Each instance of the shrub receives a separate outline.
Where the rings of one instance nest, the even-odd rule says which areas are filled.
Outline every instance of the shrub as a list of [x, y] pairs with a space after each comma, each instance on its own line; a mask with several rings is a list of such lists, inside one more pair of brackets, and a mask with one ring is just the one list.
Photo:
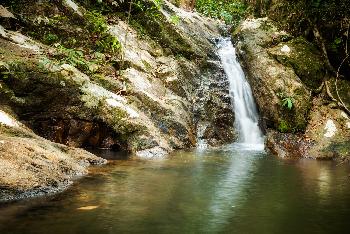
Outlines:
[[237, 25], [245, 13], [246, 7], [241, 1], [237, 0], [197, 0], [196, 5], [196, 9], [200, 12], [207, 16], [220, 19], [225, 21], [226, 23], [233, 24]]

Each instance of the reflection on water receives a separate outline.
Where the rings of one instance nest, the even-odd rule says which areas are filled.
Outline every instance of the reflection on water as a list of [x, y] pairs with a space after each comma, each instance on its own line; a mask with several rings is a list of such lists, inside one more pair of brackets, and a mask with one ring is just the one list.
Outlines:
[[[20, 202], [0, 207], [0, 233], [152, 233], [346, 233], [350, 214], [350, 204], [349, 169], [347, 165], [337, 166], [331, 162], [320, 162], [308, 160], [292, 161], [282, 161], [260, 152], [243, 150], [236, 145], [214, 150], [187, 152], [178, 152], [167, 159], [150, 161], [134, 160], [117, 160], [104, 167], [93, 169], [91, 175], [79, 181], [69, 191], [50, 197]], [[108, 157], [115, 157], [109, 153]]]

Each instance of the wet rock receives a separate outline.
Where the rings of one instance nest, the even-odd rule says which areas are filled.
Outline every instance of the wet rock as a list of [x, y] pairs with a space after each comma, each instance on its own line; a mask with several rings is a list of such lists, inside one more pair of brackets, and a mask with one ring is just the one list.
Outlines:
[[[166, 1], [161, 9], [156, 8], [153, 1], [143, 1], [147, 10], [134, 9], [131, 19], [126, 23], [127, 2], [115, 5], [112, 1], [104, 1], [100, 4], [114, 10], [114, 14], [102, 15], [97, 13], [89, 1], [62, 0], [50, 2], [38, 0], [29, 5], [24, 1], [17, 1], [12, 13], [20, 18], [17, 29], [0, 26], [0, 104], [3, 111], [0, 115], [0, 197], [8, 200], [60, 191], [72, 183], [72, 178], [86, 174], [89, 164], [102, 164], [106, 161], [75, 147], [109, 148], [128, 151], [141, 158], [160, 158], [174, 150], [195, 147], [199, 136], [206, 139], [210, 145], [218, 145], [230, 142], [234, 138], [233, 119], [227, 81], [219, 62], [213, 38], [220, 37], [220, 22], [178, 9]], [[179, 24], [172, 23], [170, 17], [175, 14], [179, 16]], [[198, 134], [202, 122], [206, 123], [206, 128]], [[1, 7], [1, 18], [6, 14]], [[15, 122], [8, 116], [15, 116]], [[13, 3], [7, 2], [6, 8]]]
[[153, 148], [141, 151], [136, 152], [136, 155], [141, 158], [147, 159], [151, 159], [162, 158], [169, 153], [164, 149], [160, 147], [155, 147]]
[[[349, 157], [350, 133], [348, 126], [349, 117], [334, 101], [343, 101], [347, 106], [350, 96], [347, 81], [342, 79], [328, 78], [327, 87], [320, 91], [319, 89], [327, 74], [325, 62], [316, 46], [301, 37], [293, 38], [285, 32], [278, 29], [270, 19], [266, 18], [259, 19], [249, 19], [242, 23], [233, 36], [237, 43], [238, 53], [246, 71], [262, 117], [262, 125], [266, 128], [267, 136], [266, 146], [279, 157], [305, 157], [319, 159], [344, 159]], [[313, 91], [313, 97], [309, 91]], [[290, 105], [288, 109], [288, 101]]]
[[[289, 39], [290, 37], [286, 32], [280, 31], [268, 18], [261, 18], [259, 19], [249, 19], [243, 22], [234, 34], [234, 39], [237, 43], [237, 52], [245, 70], [260, 112], [265, 126], [268, 128], [280, 129], [286, 132], [301, 131], [305, 130], [307, 123], [307, 117], [309, 112], [311, 100], [311, 93], [292, 68], [282, 64], [272, 56], [269, 51], [271, 47], [281, 42]], [[289, 110], [283, 105], [283, 101], [288, 99], [293, 102], [293, 106]]]
[[236, 138], [236, 133], [234, 127], [234, 115], [232, 109], [232, 105], [230, 96], [228, 92], [229, 88], [228, 89], [229, 84], [225, 73], [218, 58], [215, 60], [210, 60], [205, 64], [203, 65], [200, 79], [201, 83], [199, 87], [196, 91], [196, 97], [194, 101], [194, 105], [195, 121], [198, 129], [197, 132], [197, 138], [206, 142], [211, 146], [217, 146], [233, 142]]
[[338, 109], [334, 109], [330, 106], [324, 104], [321, 99], [315, 99], [313, 108], [312, 108], [309, 122], [305, 134], [299, 134], [281, 133], [272, 130], [268, 130], [267, 137], [267, 147], [274, 153], [280, 157], [285, 158], [305, 157], [307, 158], [322, 159], [320, 160], [329, 159], [348, 160], [350, 153], [350, 118], [342, 111]]
[[297, 158], [302, 157], [311, 158], [309, 151], [313, 144], [308, 140], [301, 134], [280, 133], [276, 131], [272, 130], [268, 130], [266, 137], [266, 143], [267, 147], [271, 152], [279, 157], [284, 158]]
[[299, 37], [286, 42], [282, 42], [268, 50], [268, 53], [274, 57], [277, 61], [284, 65], [288, 67], [292, 67], [296, 74], [301, 80], [309, 89], [316, 90], [320, 87], [324, 78], [327, 74], [326, 65], [322, 57], [321, 52], [317, 48], [317, 47], [302, 37]]

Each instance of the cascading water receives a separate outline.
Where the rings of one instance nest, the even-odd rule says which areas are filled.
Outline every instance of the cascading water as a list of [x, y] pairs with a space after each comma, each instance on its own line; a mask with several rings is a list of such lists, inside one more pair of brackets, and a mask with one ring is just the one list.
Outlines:
[[238, 144], [239, 143], [255, 148], [263, 148], [264, 138], [262, 133], [258, 125], [258, 114], [256, 106], [250, 86], [246, 79], [243, 71], [237, 59], [235, 49], [232, 44], [230, 39], [221, 39], [218, 44], [218, 53], [221, 59], [223, 67], [228, 78], [230, 94], [233, 100], [233, 108], [235, 115], [235, 126], [239, 134]]

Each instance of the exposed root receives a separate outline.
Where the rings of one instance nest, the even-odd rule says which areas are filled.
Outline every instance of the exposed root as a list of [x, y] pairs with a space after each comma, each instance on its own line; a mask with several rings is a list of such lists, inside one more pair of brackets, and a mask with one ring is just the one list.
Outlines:
[[337, 74], [335, 82], [335, 86], [338, 99], [341, 105], [341, 107], [342, 107], [346, 110], [349, 115], [350, 113], [350, 111], [345, 104], [339, 94], [337, 83], [339, 78], [339, 73], [341, 68], [345, 61], [349, 58], [349, 53], [342, 62], [339, 67], [337, 71]]
[[349, 110], [339, 96], [338, 91], [337, 89], [337, 94], [339, 99], [336, 99], [332, 94], [329, 87], [328, 81], [325, 81], [324, 84], [326, 91], [326, 92], [330, 99], [334, 102], [349, 115], [350, 115], [350, 111]]
[[[313, 28], [313, 33], [318, 44], [321, 49], [324, 56], [325, 61], [328, 69], [330, 71], [334, 74], [336, 74], [335, 70], [331, 64], [329, 59], [327, 50], [325, 45], [324, 40], [319, 31], [316, 25], [314, 25]], [[312, 26], [312, 23], [309, 19], [309, 22]]]

